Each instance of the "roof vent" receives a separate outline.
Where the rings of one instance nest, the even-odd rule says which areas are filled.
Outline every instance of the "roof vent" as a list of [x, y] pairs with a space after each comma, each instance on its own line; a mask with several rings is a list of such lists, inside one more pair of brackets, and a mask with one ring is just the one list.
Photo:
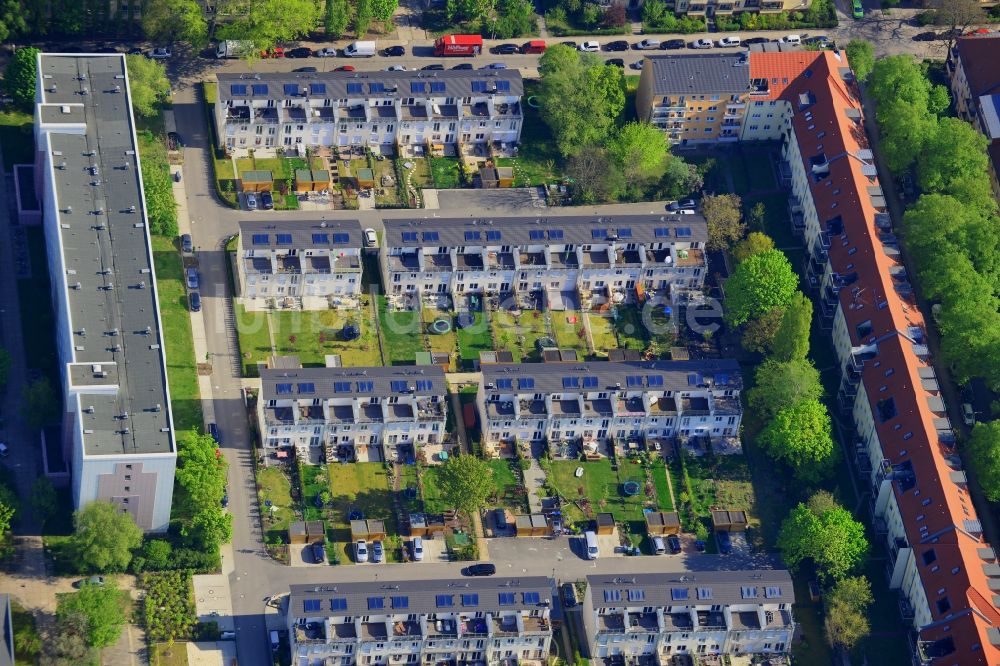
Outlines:
[[71, 107], [68, 105], [60, 105], [60, 110], [62, 114], [70, 114], [71, 112]]
[[94, 406], [87, 406], [89, 407], [85, 407], [83, 411], [86, 413], [91, 414], [95, 413], [95, 409]]

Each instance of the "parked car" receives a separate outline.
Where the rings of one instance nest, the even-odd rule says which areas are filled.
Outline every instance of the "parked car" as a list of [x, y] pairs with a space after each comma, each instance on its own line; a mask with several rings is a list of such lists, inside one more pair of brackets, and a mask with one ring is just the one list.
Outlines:
[[312, 56], [312, 50], [306, 47], [299, 47], [290, 50], [286, 52], [286, 57], [293, 58], [307, 58]]
[[501, 508], [495, 509], [495, 522], [497, 530], [506, 530], [508, 526], [505, 509]]
[[221, 500], [221, 504], [222, 508], [227, 508], [229, 503], [228, 491], [223, 496]]
[[406, 53], [405, 47], [398, 45], [385, 48], [381, 51], [381, 55], [387, 57], [397, 57], [404, 56]]
[[461, 63], [452, 67], [451, 66], [451, 70], [472, 70], [474, 66], [470, 63]]
[[201, 298], [199, 292], [191, 292], [189, 295], [189, 307], [192, 312], [199, 312], [201, 309]]
[[660, 48], [663, 50], [672, 50], [683, 49], [686, 45], [684, 39], [673, 39], [662, 42]]
[[662, 537], [657, 535], [650, 535], [649, 538], [651, 552], [656, 555], [662, 555], [666, 554], [666, 546]]
[[701, 540], [697, 540], [693, 543], [697, 552], [705, 552], [706, 548], [706, 543]]
[[217, 445], [222, 445], [221, 433], [216, 423], [210, 422], [208, 425], [208, 433], [210, 434]]
[[377, 235], [376, 231], [372, 228], [366, 228], [363, 233], [364, 235], [364, 242], [366, 247], [377, 247]]
[[805, 38], [801, 41], [805, 44], [817, 44], [823, 47], [831, 42], [828, 36], [824, 35], [816, 35]]
[[520, 47], [515, 44], [502, 44], [494, 47], [489, 51], [494, 54], [506, 55], [515, 54], [520, 52]]
[[337, 49], [333, 47], [324, 47], [314, 51], [313, 54], [316, 57], [326, 58], [327, 57], [337, 57]]
[[359, 563], [363, 563], [368, 561], [369, 554], [366, 540], [362, 539], [358, 539], [355, 543], [355, 560]]
[[169, 150], [179, 150], [183, 148], [184, 144], [182, 140], [180, 135], [176, 132], [171, 131], [167, 133], [167, 141]]
[[697, 202], [693, 199], [689, 198], [687, 199], [681, 199], [678, 203], [680, 209], [690, 209], [692, 210], [697, 208]]
[[412, 539], [411, 544], [411, 548], [412, 556], [415, 561], [422, 561], [424, 556], [423, 541], [421, 537], [417, 536]]
[[666, 211], [671, 212], [676, 212], [680, 210], [680, 204], [676, 201], [671, 201], [666, 204]]
[[710, 39], [702, 38], [701, 39], [695, 40], [690, 43], [690, 47], [694, 49], [711, 49], [714, 45]]
[[634, 45], [634, 49], [639, 50], [655, 50], [661, 48], [661, 41], [656, 39], [644, 39]]
[[150, 51], [148, 57], [152, 59], [168, 59], [172, 57], [172, 51], [168, 48], [162, 47], [160, 48], [155, 48]]
[[961, 408], [963, 421], [965, 425], [971, 427], [975, 425], [976, 421], [975, 414], [972, 405], [969, 403], [962, 403]]
[[864, 11], [862, 3], [862, 0], [853, 0], [852, 9], [852, 14], [853, 18], [857, 19], [861, 19], [864, 15]]
[[379, 563], [383, 562], [384, 558], [384, 548], [382, 542], [378, 540], [373, 542], [371, 550], [371, 561], [374, 563]]
[[127, 52], [128, 55], [143, 55], [143, 51], [141, 48], [137, 47], [132, 47], [134, 48], [130, 48]]
[[421, 70], [428, 71], [443, 71], [445, 68], [443, 64], [434, 63], [436, 64], [430, 64], [425, 66], [421, 68]]
[[325, 549], [322, 542], [317, 542], [312, 545], [314, 561], [317, 563], [325, 563], [326, 561]]
[[105, 578], [99, 575], [95, 575], [87, 578], [79, 580], [73, 583], [73, 587], [78, 589], [87, 585], [102, 586], [105, 584]]
[[285, 58], [285, 51], [283, 47], [276, 47], [260, 51], [260, 57], [263, 59], [272, 59]]
[[680, 538], [676, 535], [669, 535], [667, 538], [667, 546], [671, 554], [677, 554], [681, 552], [682, 548]]
[[193, 245], [192, 238], [190, 234], [182, 234], [180, 238], [181, 244], [181, 248], [182, 252], [187, 253], [193, 253]]
[[561, 45], [568, 46], [577, 50], [578, 46], [578, 43], [572, 40], [568, 40], [560, 42]]
[[925, 42], [928, 41], [933, 41], [937, 39], [937, 33], [932, 31], [927, 32], [922, 32], [915, 35], [912, 38], [913, 41]]
[[406, 67], [402, 65], [392, 65], [385, 68], [384, 72], [385, 71], [393, 72], [394, 71], [407, 71]]
[[723, 48], [728, 47], [736, 47], [740, 46], [741, 42], [741, 38], [738, 36], [727, 36], [718, 40], [718, 46]]
[[584, 52], [600, 52], [600, 46], [597, 41], [584, 41], [578, 47], [579, 51]]
[[768, 43], [770, 40], [764, 37], [754, 37], [746, 39], [742, 42], [744, 46], [749, 46], [755, 44], [761, 44]]
[[199, 276], [198, 271], [195, 267], [190, 267], [186, 269], [186, 279], [187, 287], [192, 290], [195, 290], [199, 288]]
[[625, 66], [624, 60], [621, 58], [611, 58], [605, 61], [607, 65], [609, 65], [624, 68]]
[[719, 551], [722, 554], [730, 554], [732, 551], [732, 545], [729, 533], [725, 531], [716, 532]]
[[267, 210], [272, 210], [274, 207], [273, 195], [269, 192], [265, 191], [260, 194], [260, 201], [262, 209]]
[[802, 39], [800, 35], [796, 34], [788, 35], [781, 38], [781, 43], [789, 44], [798, 45], [802, 43]]
[[246, 193], [245, 197], [246, 205], [248, 210], [253, 211], [257, 210], [258, 206], [258, 202], [256, 194], [252, 192]]
[[615, 40], [608, 43], [604, 46], [604, 51], [614, 52], [618, 52], [625, 51], [629, 50], [629, 43], [624, 40]]
[[491, 63], [480, 68], [482, 70], [503, 70], [507, 69], [507, 65], [505, 63], [495, 62], [496, 63]]
[[355, 71], [355, 67], [351, 65], [344, 65], [336, 68], [334, 71], [345, 71], [350, 72]]
[[628, 66], [632, 69], [641, 71], [642, 70], [644, 65], [644, 61], [640, 60], [632, 63]]
[[571, 583], [564, 583], [562, 586], [562, 591], [565, 607], [575, 607], [578, 603], [575, 584]]
[[496, 566], [491, 563], [479, 563], [468, 566], [464, 571], [465, 575], [472, 576], [493, 576], [496, 572]]
[[311, 66], [305, 66], [307, 67], [302, 67], [292, 70], [297, 73], [314, 73], [318, 72], [318, 68]]

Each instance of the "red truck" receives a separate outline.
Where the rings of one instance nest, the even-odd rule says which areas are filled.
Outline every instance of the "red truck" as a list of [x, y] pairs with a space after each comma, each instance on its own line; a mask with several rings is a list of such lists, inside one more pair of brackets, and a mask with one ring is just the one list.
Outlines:
[[477, 35], [446, 35], [437, 39], [434, 44], [434, 55], [438, 57], [447, 56], [475, 56], [481, 53], [483, 48], [483, 40], [481, 36]]

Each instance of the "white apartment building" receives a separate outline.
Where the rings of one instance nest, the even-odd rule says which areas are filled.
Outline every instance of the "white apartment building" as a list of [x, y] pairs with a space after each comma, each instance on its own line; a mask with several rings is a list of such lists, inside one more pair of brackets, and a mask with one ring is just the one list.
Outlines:
[[695, 661], [721, 655], [759, 656], [774, 660], [790, 653], [795, 626], [792, 610], [795, 598], [791, 576], [785, 570], [742, 570], [639, 574], [604, 574], [588, 576], [582, 610], [585, 635], [582, 646], [587, 656], [598, 663], [631, 666], [670, 666], [686, 656]]
[[418, 664], [422, 665], [455, 666], [462, 664], [484, 664], [490, 666], [543, 666], [549, 654], [552, 632], [551, 613], [553, 605], [559, 603], [551, 577], [495, 578], [448, 580], [338, 583], [334, 585], [291, 585], [287, 617], [293, 666]]
[[239, 222], [239, 249], [236, 263], [239, 286], [239, 300], [249, 311], [281, 307], [300, 307], [307, 310], [334, 307], [356, 307], [362, 286], [362, 229], [358, 220], [311, 221], [307, 220], [255, 220]]
[[478, 146], [494, 144], [506, 150], [518, 142], [523, 122], [521, 103], [524, 85], [517, 69], [501, 70], [460, 70], [395, 72], [378, 71], [358, 72], [218, 74], [218, 100], [214, 108], [219, 147], [237, 155], [252, 149], [300, 149], [320, 147], [367, 147], [385, 154], [395, 154], [398, 148], [453, 145], [462, 151]]
[[311, 462], [342, 460], [379, 461], [395, 459], [401, 445], [412, 455], [414, 448], [424, 445], [439, 444], [445, 439], [447, 411], [446, 401], [447, 387], [443, 370], [437, 366], [262, 369], [258, 414], [259, 431], [265, 450], [294, 449], [299, 460]]
[[483, 379], [476, 398], [485, 442], [537, 441], [546, 439], [553, 448], [566, 443], [580, 443], [585, 451], [596, 452], [603, 443], [637, 441], [672, 443], [677, 438], [737, 443], [742, 414], [740, 399], [742, 380], [738, 363], [732, 359], [689, 361], [555, 363], [549, 364], [487, 364], [482, 366]]
[[701, 215], [664, 215], [605, 216], [563, 215], [549, 217], [384, 219], [385, 235], [381, 250], [382, 281], [390, 298], [403, 296], [448, 295], [455, 303], [468, 294], [511, 296], [545, 294], [550, 305], [561, 301], [561, 294], [569, 293], [578, 298], [584, 308], [603, 302], [629, 300], [638, 286], [650, 297], [670, 301], [672, 288], [699, 289], [703, 283], [706, 264], [704, 249], [708, 230]]
[[75, 509], [96, 500], [109, 501], [131, 514], [139, 528], [156, 533], [168, 530], [176, 462], [176, 450], [154, 268], [124, 55], [37, 55], [35, 130], [37, 189], [42, 206], [64, 400], [63, 448], [72, 464], [72, 490]]

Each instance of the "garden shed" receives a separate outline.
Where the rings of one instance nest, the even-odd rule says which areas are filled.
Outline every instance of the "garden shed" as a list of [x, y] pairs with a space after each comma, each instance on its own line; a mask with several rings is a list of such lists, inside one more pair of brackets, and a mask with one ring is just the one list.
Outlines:
[[289, 524], [289, 542], [292, 544], [305, 544], [325, 539], [325, 529], [323, 521], [298, 521]]
[[600, 512], [602, 513], [597, 513], [595, 521], [596, 533], [600, 535], [611, 535], [615, 533], [616, 529], [616, 525], [613, 514], [609, 512]]
[[714, 531], [722, 531], [733, 532], [746, 530], [748, 523], [748, 518], [746, 512], [742, 510], [728, 510], [713, 508], [711, 514]]
[[650, 512], [645, 514], [646, 530], [649, 535], [662, 536], [679, 534], [680, 530], [680, 524], [678, 512], [660, 512]]
[[516, 536], [521, 537], [533, 537], [544, 536], [549, 533], [549, 528], [544, 514], [538, 513], [537, 514], [517, 515], [515, 518]]
[[383, 520], [363, 519], [350, 521], [351, 536], [352, 542], [362, 538], [369, 541], [380, 540], [384, 540], [387, 535]]
[[271, 191], [273, 188], [273, 176], [271, 171], [260, 170], [242, 171], [240, 177], [240, 185], [243, 192], [258, 192]]
[[508, 167], [482, 166], [479, 171], [479, 174], [482, 187], [486, 189], [506, 188], [510, 188], [514, 186], [515, 177], [513, 167]]

